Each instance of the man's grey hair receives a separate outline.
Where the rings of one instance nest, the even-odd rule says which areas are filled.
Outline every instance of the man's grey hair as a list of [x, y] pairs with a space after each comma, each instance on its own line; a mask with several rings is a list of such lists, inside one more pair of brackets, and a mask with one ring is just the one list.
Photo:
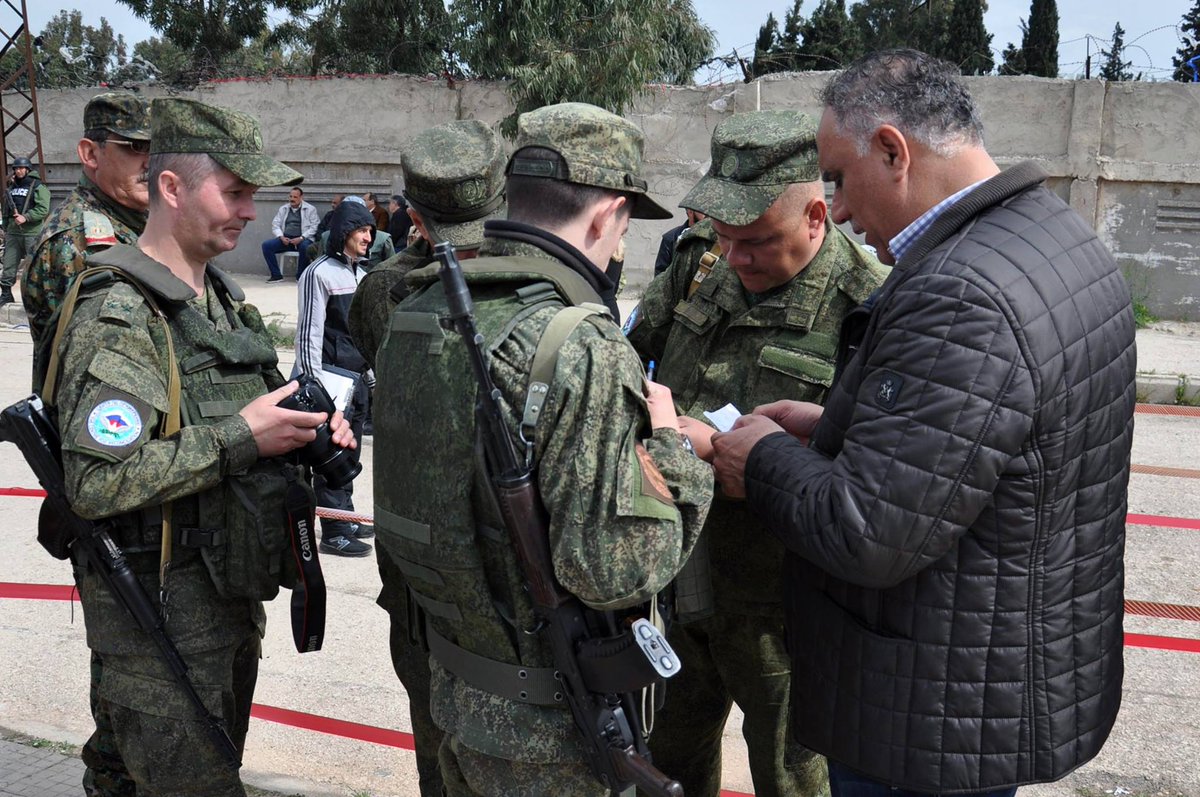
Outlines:
[[160, 198], [158, 187], [158, 178], [164, 171], [169, 171], [179, 176], [184, 185], [192, 189], [215, 172], [219, 164], [206, 153], [158, 153], [150, 156], [147, 169], [150, 204], [157, 204]]
[[851, 137], [859, 154], [866, 155], [871, 135], [882, 125], [889, 124], [942, 157], [949, 157], [965, 146], [983, 146], [983, 127], [975, 102], [960, 79], [959, 71], [954, 65], [913, 49], [876, 51], [859, 59], [831, 80], [821, 92], [820, 100], [833, 114], [840, 132]]

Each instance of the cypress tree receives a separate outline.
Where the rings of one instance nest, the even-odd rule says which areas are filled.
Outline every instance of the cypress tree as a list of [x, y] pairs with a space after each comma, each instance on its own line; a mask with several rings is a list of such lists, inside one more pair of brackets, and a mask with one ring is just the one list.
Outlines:
[[846, 66], [865, 52], [858, 27], [853, 24], [847, 11], [845, 0], [822, 0], [802, 28], [802, 41], [798, 68], [802, 70], [831, 70]]
[[760, 28], [755, 44], [752, 71], [755, 77], [781, 70], [776, 64], [774, 54], [779, 36], [778, 24], [773, 13], [769, 13], [766, 21]]
[[1059, 33], [1058, 28], [1059, 18], [1055, 0], [1032, 0], [1028, 29], [1022, 44], [1025, 74], [1053, 78], [1058, 76], [1058, 53]]
[[1125, 32], [1118, 21], [1115, 26], [1111, 43], [1109, 49], [1102, 52], [1104, 62], [1099, 71], [1099, 77], [1106, 81], [1116, 82], [1133, 80], [1132, 62], [1121, 60], [1124, 53], [1124, 36]]
[[980, 75], [989, 74], [995, 65], [991, 52], [992, 35], [986, 31], [983, 16], [985, 3], [981, 0], [956, 0], [950, 17], [945, 59], [958, 65], [964, 75]]
[[1181, 44], [1173, 61], [1174, 69], [1173, 80], [1184, 82], [1191, 82], [1195, 80], [1195, 72], [1186, 64], [1189, 60], [1200, 55], [1200, 0], [1195, 0], [1192, 7], [1183, 17], [1180, 26], [1180, 34]]

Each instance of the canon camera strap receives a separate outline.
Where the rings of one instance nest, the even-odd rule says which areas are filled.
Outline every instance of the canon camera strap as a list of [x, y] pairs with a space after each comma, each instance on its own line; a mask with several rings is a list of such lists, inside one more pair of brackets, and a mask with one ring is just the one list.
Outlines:
[[289, 483], [285, 497], [285, 507], [293, 554], [297, 567], [297, 580], [292, 588], [291, 617], [295, 648], [301, 653], [318, 651], [322, 647], [325, 625], [327, 593], [314, 534], [315, 522], [315, 510], [305, 490], [289, 469], [288, 474]]

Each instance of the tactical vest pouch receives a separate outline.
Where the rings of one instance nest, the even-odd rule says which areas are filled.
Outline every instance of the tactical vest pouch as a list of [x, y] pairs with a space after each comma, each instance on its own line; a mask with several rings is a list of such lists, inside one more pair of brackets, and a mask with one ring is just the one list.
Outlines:
[[292, 470], [295, 481], [303, 486], [311, 506], [314, 498], [311, 489], [299, 475], [297, 466], [274, 460], [261, 460], [245, 472], [227, 477], [218, 488], [214, 501], [224, 508], [224, 523], [215, 525], [224, 529], [222, 537], [200, 547], [201, 555], [219, 594], [224, 597], [271, 601], [277, 595], [281, 586], [291, 588], [297, 580], [296, 565], [290, 553], [291, 540], [285, 503], [288, 487], [287, 469]]

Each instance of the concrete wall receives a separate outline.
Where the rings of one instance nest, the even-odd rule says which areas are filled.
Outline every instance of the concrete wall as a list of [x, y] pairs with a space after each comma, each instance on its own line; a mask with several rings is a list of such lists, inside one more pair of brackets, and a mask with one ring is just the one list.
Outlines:
[[[985, 77], [966, 79], [983, 112], [989, 150], [1003, 167], [1027, 159], [1036, 161], [1051, 174], [1050, 186], [1091, 221], [1126, 271], [1135, 295], [1160, 317], [1196, 320], [1200, 313], [1200, 85], [1173, 83], [1133, 83]], [[261, 120], [267, 150], [305, 174], [306, 198], [324, 211], [332, 193], [341, 191], [390, 193], [402, 187], [399, 165], [403, 143], [424, 127], [456, 119], [477, 118], [496, 126], [512, 108], [500, 84], [465, 82], [451, 87], [440, 81], [393, 76], [229, 82], [202, 85], [185, 96], [254, 113]], [[647, 175], [653, 192], [672, 208], [706, 169], [711, 131], [727, 115], [748, 109], [792, 108], [818, 114], [816, 92], [829, 75], [810, 73], [768, 77], [752, 83], [693, 88], [653, 87], [627, 114], [647, 135]], [[38, 92], [48, 179], [56, 198], [64, 196], [79, 174], [74, 149], [80, 130], [82, 106], [98, 89]], [[247, 228], [237, 249], [220, 260], [233, 271], [265, 274], [258, 243], [270, 236], [269, 223], [287, 189], [265, 189], [259, 192], [258, 219]], [[648, 279], [661, 232], [683, 219], [680, 210], [676, 222], [635, 222], [628, 239], [627, 293], [636, 292]], [[165, 89], [144, 87], [148, 97], [164, 95]]]

